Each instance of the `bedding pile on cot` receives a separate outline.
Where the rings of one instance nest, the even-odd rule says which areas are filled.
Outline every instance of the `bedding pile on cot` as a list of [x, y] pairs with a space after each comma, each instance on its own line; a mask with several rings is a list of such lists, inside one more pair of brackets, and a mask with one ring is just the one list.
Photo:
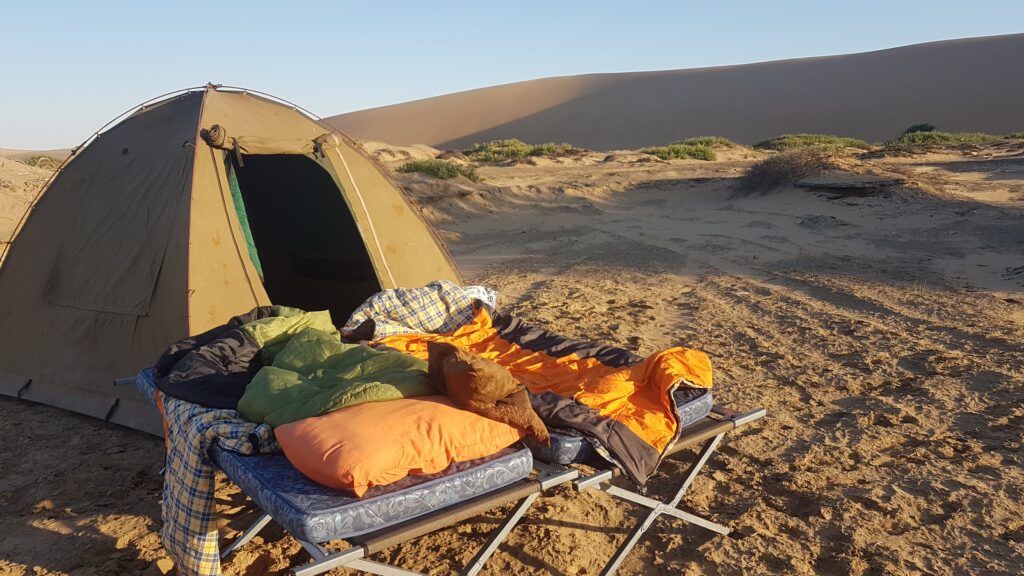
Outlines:
[[562, 464], [600, 457], [619, 467], [636, 485], [644, 486], [684, 427], [706, 415], [711, 406], [711, 365], [705, 353], [676, 347], [642, 358], [619, 348], [572, 340], [531, 326], [479, 298], [480, 292], [439, 281], [421, 288], [387, 290], [368, 299], [339, 331], [326, 312], [310, 312], [279, 306], [260, 307], [207, 332], [175, 343], [154, 366], [156, 388], [164, 395], [205, 407], [234, 410], [251, 424], [268, 425], [291, 465], [320, 484], [361, 496], [412, 476], [434, 475], [458, 463], [488, 458], [525, 440], [539, 459]]

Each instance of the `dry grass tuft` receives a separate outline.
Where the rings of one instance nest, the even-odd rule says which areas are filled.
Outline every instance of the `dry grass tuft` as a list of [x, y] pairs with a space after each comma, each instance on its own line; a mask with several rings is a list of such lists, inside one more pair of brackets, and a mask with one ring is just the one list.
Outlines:
[[820, 174], [828, 170], [841, 169], [849, 162], [849, 153], [841, 146], [814, 146], [793, 149], [773, 155], [753, 165], [741, 179], [740, 184], [741, 190], [749, 192], [764, 192], [793, 183], [803, 178]]
[[434, 159], [418, 160], [406, 162], [397, 168], [398, 171], [405, 173], [416, 172], [429, 175], [441, 179], [448, 179], [461, 175], [473, 182], [479, 182], [480, 178], [475, 168], [471, 166], [465, 166], [449, 161]]

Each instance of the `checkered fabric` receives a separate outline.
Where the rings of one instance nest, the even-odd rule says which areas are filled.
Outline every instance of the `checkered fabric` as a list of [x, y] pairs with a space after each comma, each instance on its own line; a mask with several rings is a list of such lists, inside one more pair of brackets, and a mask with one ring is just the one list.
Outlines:
[[[442, 280], [432, 282], [421, 288], [401, 288], [382, 291], [372, 296], [354, 311], [340, 332], [349, 336], [360, 324], [369, 319], [374, 319], [375, 327], [372, 339], [376, 340], [384, 337], [408, 333], [449, 333], [469, 322], [474, 318], [473, 302], [479, 295], [488, 293], [486, 288], [478, 287], [462, 288], [449, 281]], [[493, 307], [494, 299], [493, 295], [490, 302], [485, 302]]]
[[245, 454], [264, 453], [280, 450], [270, 426], [265, 424], [257, 425], [242, 419], [236, 410], [208, 408], [163, 395], [154, 388], [146, 389], [145, 378], [139, 377], [140, 387], [152, 397], [164, 416], [167, 449], [162, 506], [163, 527], [162, 540], [164, 548], [176, 562], [180, 574], [187, 576], [213, 576], [221, 574], [218, 534], [213, 522], [214, 515], [215, 469], [208, 453], [215, 442], [222, 448]]

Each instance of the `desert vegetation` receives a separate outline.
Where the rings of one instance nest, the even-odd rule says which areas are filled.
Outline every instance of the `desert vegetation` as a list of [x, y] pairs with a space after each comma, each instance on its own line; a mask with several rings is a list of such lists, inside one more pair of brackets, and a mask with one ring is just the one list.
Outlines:
[[751, 166], [740, 181], [741, 189], [750, 192], [761, 192], [792, 183], [803, 178], [817, 174], [829, 169], [838, 167], [841, 159], [848, 156], [843, 147], [818, 145], [790, 149], [767, 157]]
[[1005, 139], [1002, 136], [984, 133], [925, 131], [904, 132], [900, 137], [885, 143], [889, 146], [904, 146], [930, 144], [964, 144], [969, 143], [974, 144], [991, 142]]
[[483, 143], [478, 143], [467, 149], [463, 150], [463, 154], [471, 160], [479, 162], [492, 163], [508, 161], [515, 161], [531, 157], [554, 157], [568, 155], [579, 151], [579, 149], [567, 143], [557, 143], [529, 144], [514, 138], [495, 140]]
[[733, 148], [738, 146], [737, 143], [728, 138], [720, 136], [695, 136], [673, 142], [672, 145], [684, 145], [705, 146], [713, 148]]
[[713, 161], [717, 159], [717, 155], [712, 147], [704, 145], [699, 145], [674, 143], [667, 146], [661, 147], [652, 147], [641, 149], [641, 152], [653, 155], [663, 160], [682, 159], [693, 159], [709, 161]]
[[55, 169], [60, 166], [61, 162], [59, 159], [44, 155], [34, 155], [21, 159], [19, 161], [27, 165], [43, 169]]
[[832, 135], [799, 133], [801, 134], [785, 134], [754, 144], [755, 149], [781, 152], [796, 149], [814, 147], [870, 149], [870, 145], [865, 141], [853, 138]]
[[653, 155], [663, 160], [682, 159], [693, 159], [709, 161], [713, 161], [717, 159], [715, 148], [733, 148], [738, 146], [733, 140], [720, 136], [697, 136], [675, 141], [666, 146], [651, 147], [643, 148], [641, 152]]
[[409, 173], [415, 172], [425, 174], [441, 179], [446, 179], [453, 178], [460, 175], [474, 182], [478, 182], [480, 178], [475, 168], [471, 166], [462, 165], [450, 161], [435, 159], [428, 159], [424, 160], [416, 160], [407, 162], [398, 167], [398, 172]]

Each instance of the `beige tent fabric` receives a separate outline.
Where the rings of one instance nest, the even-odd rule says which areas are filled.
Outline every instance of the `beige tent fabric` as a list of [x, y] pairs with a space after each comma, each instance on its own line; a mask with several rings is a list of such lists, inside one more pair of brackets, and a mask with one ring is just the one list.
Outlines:
[[[223, 323], [229, 317], [243, 313], [258, 305], [270, 304], [270, 300], [247, 254], [240, 226], [233, 207], [224, 167], [224, 151], [210, 147], [199, 138], [196, 147], [195, 182], [217, 184], [194, 188], [190, 224], [192, 249], [190, 253], [189, 282], [189, 333], [199, 333]], [[266, 99], [246, 93], [211, 91], [206, 95], [200, 127], [220, 126], [230, 138], [232, 134], [246, 135], [247, 139], [311, 142], [323, 132], [318, 126], [296, 111]]]
[[416, 208], [411, 205], [401, 190], [367, 157], [348, 143], [343, 140], [327, 153], [337, 172], [354, 215], [373, 258], [384, 288], [423, 286], [433, 280], [444, 279], [458, 283], [462, 280], [450, 258]]
[[[163, 105], [162, 110], [138, 116], [131, 122], [116, 126], [88, 146], [80, 157], [54, 183], [48, 194], [59, 195], [66, 193], [74, 196], [73, 217], [57, 239], [60, 246], [53, 268], [48, 296], [54, 304], [95, 310], [140, 315], [147, 315], [174, 221], [174, 210], [191, 185], [194, 129], [186, 122], [177, 122], [167, 127], [167, 118], [182, 114], [197, 115], [195, 100], [184, 98]], [[102, 257], [103, 267], [97, 270], [95, 261]]]
[[[404, 194], [381, 170], [342, 137], [324, 138], [324, 128], [296, 110], [248, 93], [218, 91], [208, 93], [201, 122], [203, 127], [220, 126], [229, 139], [232, 134], [244, 134], [247, 138], [278, 142], [319, 140], [327, 157], [325, 163], [340, 186], [344, 198], [354, 218], [383, 288], [420, 286], [438, 278], [461, 282], [454, 265], [425, 222], [409, 203]], [[270, 301], [246, 253], [239, 225], [230, 203], [230, 195], [225, 178], [220, 178], [219, 199], [213, 200], [211, 191], [196, 189], [193, 196], [192, 225], [192, 243], [204, 249], [193, 252], [190, 262], [190, 330], [200, 332], [219, 324], [226, 318]], [[197, 143], [196, 182], [212, 181], [222, 159], [221, 152], [213, 149], [200, 139]], [[233, 247], [223, 242], [220, 236], [227, 226], [232, 232]], [[250, 285], [254, 294], [249, 297], [225, 286], [236, 287]], [[246, 274], [228, 272], [229, 267], [243, 267]], [[226, 275], [231, 276], [221, 281], [211, 282]]]
[[286, 140], [248, 136], [241, 136], [234, 139], [235, 146], [242, 154], [312, 154], [314, 150], [313, 140], [306, 140], [298, 139]]
[[226, 129], [217, 123], [207, 128], [203, 128], [200, 133], [204, 142], [212, 148], [236, 151], [243, 154], [298, 154], [302, 155], [315, 153], [315, 140], [295, 139], [284, 140], [257, 136], [242, 136], [228, 135]]
[[[448, 255], [403, 193], [375, 164], [348, 141], [289, 106], [248, 93], [209, 89], [189, 92], [140, 109], [86, 146], [54, 179], [15, 238], [0, 272], [0, 393], [84, 413], [161, 435], [160, 415], [132, 386], [113, 386], [114, 379], [128, 377], [151, 364], [170, 343], [222, 323], [229, 317], [271, 302], [247, 252], [225, 173], [226, 150], [211, 148], [199, 136], [200, 129], [220, 125], [242, 154], [300, 153], [317, 161], [334, 179], [356, 223], [382, 287], [417, 286], [436, 279], [461, 280]], [[327, 157], [313, 157], [315, 139]]]
[[[177, 159], [184, 143], [190, 149], [202, 101], [201, 92], [176, 97], [130, 117], [99, 137], [68, 163], [39, 200], [16, 238], [0, 272], [0, 393], [14, 396], [31, 379], [21, 397], [103, 418], [116, 400], [120, 404], [111, 419], [124, 423], [123, 416], [149, 423], [159, 424], [158, 415], [142, 401], [138, 393], [125, 387], [114, 389], [113, 378], [130, 376], [164, 350], [169, 336], [186, 333], [186, 299], [188, 186], [179, 181], [148, 188], [134, 188], [151, 166], [166, 166], [168, 151]], [[66, 236], [93, 239], [95, 250], [78, 254], [78, 262], [68, 262]], [[118, 214], [118, 204], [133, 195], [149, 199], [136, 199], [130, 214]], [[78, 305], [68, 306], [52, 303], [52, 294], [69, 296]], [[101, 309], [115, 307], [146, 309], [129, 313]], [[126, 266], [126, 255], [138, 266]], [[169, 200], [154, 198], [162, 193], [170, 196]], [[148, 431], [160, 432], [159, 426], [149, 426]]]

